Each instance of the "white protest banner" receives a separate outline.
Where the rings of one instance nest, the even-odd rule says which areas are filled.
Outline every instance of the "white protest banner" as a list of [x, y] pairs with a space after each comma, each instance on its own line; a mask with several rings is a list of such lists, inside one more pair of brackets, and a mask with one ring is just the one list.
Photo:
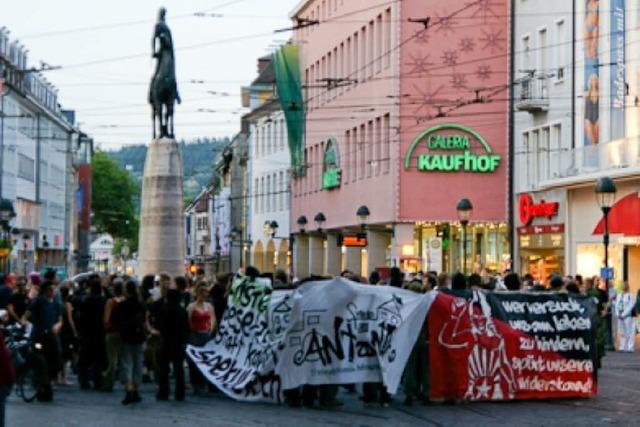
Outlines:
[[364, 285], [337, 278], [332, 280], [308, 283], [297, 290], [292, 297], [291, 323], [285, 337], [284, 349], [279, 355], [276, 370], [281, 379], [283, 388], [287, 389], [306, 384], [342, 384], [372, 382], [382, 382], [390, 394], [396, 393], [406, 363], [425, 320], [428, 309], [436, 293], [422, 294], [394, 287]]
[[283, 390], [306, 384], [329, 384], [375, 382], [383, 382], [390, 393], [396, 392], [403, 370], [435, 294], [422, 294], [391, 287], [362, 285], [342, 279], [308, 282], [294, 291], [272, 291], [267, 283], [243, 278], [234, 282], [227, 309], [216, 337], [202, 348], [188, 346], [187, 353], [209, 380], [233, 399], [249, 401], [281, 401]]
[[208, 380], [229, 396], [237, 400], [254, 401], [281, 401], [281, 392], [280, 379], [274, 372], [277, 357], [276, 348], [286, 328], [288, 317], [286, 300], [292, 291], [278, 291], [272, 294], [272, 290], [268, 280], [260, 279], [253, 281], [245, 278], [235, 278], [228, 301], [228, 305], [215, 337], [203, 347], [187, 346], [187, 353]]

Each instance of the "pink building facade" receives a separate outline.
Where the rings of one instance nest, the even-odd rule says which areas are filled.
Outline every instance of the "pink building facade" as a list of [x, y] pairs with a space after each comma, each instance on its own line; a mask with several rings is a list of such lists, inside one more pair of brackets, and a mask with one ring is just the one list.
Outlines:
[[[311, 274], [336, 274], [347, 268], [364, 276], [377, 269], [384, 275], [392, 265], [407, 270], [457, 271], [461, 268], [463, 247], [456, 209], [457, 200], [467, 196], [475, 207], [467, 235], [467, 270], [501, 270], [508, 262], [507, 214], [508, 172], [508, 10], [506, 1], [470, 3], [465, 0], [435, 1], [427, 12], [421, 0], [378, 2], [371, 0], [314, 0], [301, 2], [290, 15], [295, 22], [320, 22], [295, 31], [294, 41], [299, 47], [306, 104], [305, 173], [292, 182], [291, 221], [294, 238], [294, 272], [299, 278]], [[430, 12], [427, 30], [424, 22]]]

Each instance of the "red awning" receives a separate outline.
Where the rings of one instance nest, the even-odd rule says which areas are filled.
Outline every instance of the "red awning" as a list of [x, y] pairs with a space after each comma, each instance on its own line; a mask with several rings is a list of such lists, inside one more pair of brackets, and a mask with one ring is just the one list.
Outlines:
[[[625, 236], [640, 236], [640, 195], [636, 192], [626, 196], [614, 204], [609, 214], [608, 222], [610, 234], [622, 234]], [[600, 235], [604, 233], [604, 217], [598, 223], [592, 235]]]

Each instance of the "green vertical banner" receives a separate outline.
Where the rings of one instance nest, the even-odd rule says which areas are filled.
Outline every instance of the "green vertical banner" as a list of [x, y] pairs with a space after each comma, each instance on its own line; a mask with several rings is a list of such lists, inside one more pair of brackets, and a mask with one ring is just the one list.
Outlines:
[[274, 53], [273, 58], [279, 100], [286, 119], [287, 127], [289, 149], [291, 158], [292, 171], [294, 175], [301, 175], [304, 171], [304, 162], [303, 153], [305, 120], [304, 103], [301, 83], [299, 50], [298, 46], [289, 44], [282, 47]]

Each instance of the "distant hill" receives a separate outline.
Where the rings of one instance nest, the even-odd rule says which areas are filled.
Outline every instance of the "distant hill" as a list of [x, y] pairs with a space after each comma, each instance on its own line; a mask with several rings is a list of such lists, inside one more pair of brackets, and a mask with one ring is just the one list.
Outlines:
[[[191, 141], [181, 141], [180, 145], [182, 153], [184, 172], [184, 190], [186, 199], [191, 199], [199, 193], [203, 187], [207, 185], [211, 179], [212, 175], [212, 167], [214, 160], [224, 147], [230, 143], [230, 139], [201, 138]], [[128, 170], [140, 185], [142, 178], [147, 149], [147, 145], [129, 145], [116, 150], [107, 151], [107, 154], [111, 157], [122, 167]]]

